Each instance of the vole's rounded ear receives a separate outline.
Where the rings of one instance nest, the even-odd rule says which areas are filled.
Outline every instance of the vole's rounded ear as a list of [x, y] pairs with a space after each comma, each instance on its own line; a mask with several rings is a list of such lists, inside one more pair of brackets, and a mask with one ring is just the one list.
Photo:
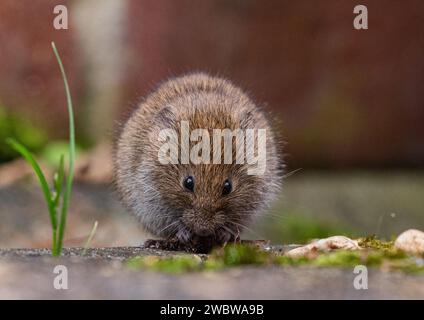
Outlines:
[[174, 127], [173, 126], [175, 123], [176, 119], [174, 111], [172, 106], [171, 105], [167, 105], [161, 109], [154, 115], [154, 119], [153, 120], [154, 122], [159, 124], [162, 129]]
[[148, 134], [149, 139], [153, 145], [158, 141], [158, 138], [163, 130], [175, 130], [176, 126], [176, 117], [172, 106], [168, 105], [169, 106], [165, 106], [153, 115], [150, 126]]
[[254, 128], [256, 124], [253, 114], [251, 111], [247, 111], [247, 112], [241, 115], [240, 116], [240, 127], [241, 129], [245, 129]]

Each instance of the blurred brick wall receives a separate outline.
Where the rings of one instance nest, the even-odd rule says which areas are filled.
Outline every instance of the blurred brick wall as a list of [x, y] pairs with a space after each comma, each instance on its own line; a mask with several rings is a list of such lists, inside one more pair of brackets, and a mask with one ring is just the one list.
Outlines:
[[[269, 110], [281, 119], [290, 162], [293, 167], [405, 166], [424, 165], [424, 93], [423, 89], [424, 79], [424, 0], [352, 1], [327, 0], [316, 2], [305, 0], [296, 1], [210, 0], [181, 0], [177, 1], [129, 0], [127, 6], [126, 34], [123, 42], [128, 53], [124, 58], [126, 64], [121, 86], [122, 103], [117, 106], [124, 110], [164, 78], [194, 70], [203, 70], [229, 77], [248, 91]], [[55, 114], [53, 127], [60, 132], [62, 128], [64, 95], [57, 66], [50, 51], [49, 43], [52, 38], [58, 42], [69, 74], [74, 95], [82, 115], [85, 105], [87, 72], [79, 59], [78, 42], [73, 36], [72, 22], [68, 31], [54, 31], [51, 24], [53, 1], [31, 1], [32, 5], [19, 5], [12, 1], [7, 0], [0, 3], [0, 102], [9, 107], [32, 108], [37, 107]], [[353, 7], [358, 4], [366, 4], [369, 11], [369, 29], [364, 31], [353, 30]]]
[[11, 109], [24, 112], [38, 124], [50, 128], [59, 135], [64, 135], [67, 131], [66, 97], [64, 92], [63, 83], [58, 65], [52, 51], [51, 41], [55, 41], [66, 69], [76, 107], [81, 100], [83, 84], [79, 66], [78, 55], [73, 37], [72, 30], [55, 30], [52, 26], [53, 16], [53, 8], [55, 4], [63, 4], [68, 5], [70, 1], [19, 1], [5, 0], [0, 2], [0, 105]]

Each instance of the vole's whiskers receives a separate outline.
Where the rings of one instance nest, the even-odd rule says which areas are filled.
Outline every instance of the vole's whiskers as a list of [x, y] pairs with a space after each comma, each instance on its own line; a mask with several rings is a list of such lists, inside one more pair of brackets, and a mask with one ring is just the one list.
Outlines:
[[226, 226], [225, 225], [221, 225], [221, 226], [225, 231], [229, 232], [232, 236], [236, 237], [237, 235], [235, 232]]
[[168, 229], [169, 228], [175, 226], [179, 223], [179, 220], [177, 220], [173, 222], [168, 225], [164, 228], [159, 231], [159, 233], [161, 233]]
[[283, 179], [287, 178], [293, 175], [303, 169], [304, 168], [299, 168], [294, 170], [293, 170], [289, 172], [288, 173], [283, 175], [282, 178]]
[[227, 222], [229, 222], [229, 223], [233, 224], [238, 227], [242, 227], [240, 228], [245, 229], [250, 232], [256, 236], [260, 237], [258, 238], [263, 238], [262, 236], [247, 226], [243, 224], [235, 222], [236, 221], [231, 220]]

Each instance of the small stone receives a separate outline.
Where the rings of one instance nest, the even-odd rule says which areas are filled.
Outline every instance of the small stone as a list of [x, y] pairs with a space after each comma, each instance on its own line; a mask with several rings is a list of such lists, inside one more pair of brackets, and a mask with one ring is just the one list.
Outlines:
[[409, 229], [398, 236], [395, 242], [394, 246], [398, 249], [407, 252], [415, 254], [424, 254], [424, 232], [414, 229]]
[[291, 250], [285, 253], [285, 255], [292, 258], [309, 257], [316, 254], [317, 250], [317, 248], [312, 246], [310, 244], [308, 245], [302, 246]]
[[331, 237], [317, 240], [307, 245], [297, 248], [291, 250], [286, 253], [287, 256], [295, 258], [302, 257], [306, 256], [307, 257], [315, 256], [319, 251], [329, 251], [337, 249], [350, 250], [359, 250], [361, 249], [357, 241], [344, 236], [333, 236]]

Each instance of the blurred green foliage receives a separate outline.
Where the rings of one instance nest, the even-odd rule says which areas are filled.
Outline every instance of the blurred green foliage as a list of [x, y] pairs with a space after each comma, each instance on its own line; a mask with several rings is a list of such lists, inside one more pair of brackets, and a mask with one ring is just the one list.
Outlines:
[[[63, 155], [65, 159], [69, 159], [69, 144], [67, 141], [61, 140], [57, 140], [50, 142], [41, 150], [40, 155], [43, 160], [43, 161], [52, 166], [56, 166], [60, 159], [62, 155]], [[76, 156], [78, 156], [81, 152], [81, 148], [77, 146], [76, 147]]]
[[[0, 163], [6, 162], [18, 157], [20, 155], [12, 149], [6, 142], [6, 138], [12, 138], [24, 145], [32, 152], [39, 154], [44, 162], [52, 166], [56, 166], [60, 159], [61, 155], [65, 155], [65, 159], [69, 159], [69, 149], [68, 142], [64, 140], [57, 140], [49, 141], [49, 137], [46, 131], [39, 126], [34, 125], [28, 118], [18, 113], [9, 110], [4, 107], [0, 106]], [[83, 151], [77, 144], [76, 149], [77, 156]]]
[[336, 235], [345, 235], [349, 237], [361, 237], [365, 235], [375, 235], [380, 239], [390, 240], [402, 232], [410, 228], [424, 229], [424, 203], [421, 198], [424, 193], [424, 171], [358, 171], [333, 171], [305, 171], [286, 179], [282, 194], [268, 214], [264, 215], [254, 227], [255, 234], [248, 234], [250, 238], [261, 239], [269, 239], [276, 243], [302, 243], [313, 238], [319, 238]]
[[215, 262], [212, 266], [216, 266], [216, 262], [220, 262], [224, 266], [254, 265], [262, 265], [268, 262], [269, 256], [270, 255], [254, 246], [250, 245], [239, 245], [229, 244], [223, 248], [214, 250], [211, 255], [211, 259], [208, 260], [209, 263]]
[[26, 146], [30, 151], [38, 151], [45, 146], [48, 140], [47, 134], [43, 129], [32, 124], [30, 120], [17, 113], [11, 111], [0, 105], [0, 163], [16, 158], [18, 155], [10, 146], [6, 144], [5, 140], [10, 137], [14, 138], [18, 141]]
[[344, 225], [333, 222], [317, 217], [311, 217], [306, 215], [289, 212], [283, 212], [280, 217], [272, 219], [272, 224], [268, 219], [261, 227], [261, 234], [266, 234], [268, 239], [269, 239], [276, 243], [304, 243], [310, 240], [328, 237], [336, 235], [344, 235], [352, 238], [356, 233]]
[[195, 255], [178, 255], [174, 256], [164, 257], [150, 256], [136, 257], [131, 259], [127, 262], [127, 266], [133, 269], [146, 269], [168, 273], [179, 274], [184, 272], [193, 271], [200, 271], [202, 267], [202, 261], [200, 257]]

